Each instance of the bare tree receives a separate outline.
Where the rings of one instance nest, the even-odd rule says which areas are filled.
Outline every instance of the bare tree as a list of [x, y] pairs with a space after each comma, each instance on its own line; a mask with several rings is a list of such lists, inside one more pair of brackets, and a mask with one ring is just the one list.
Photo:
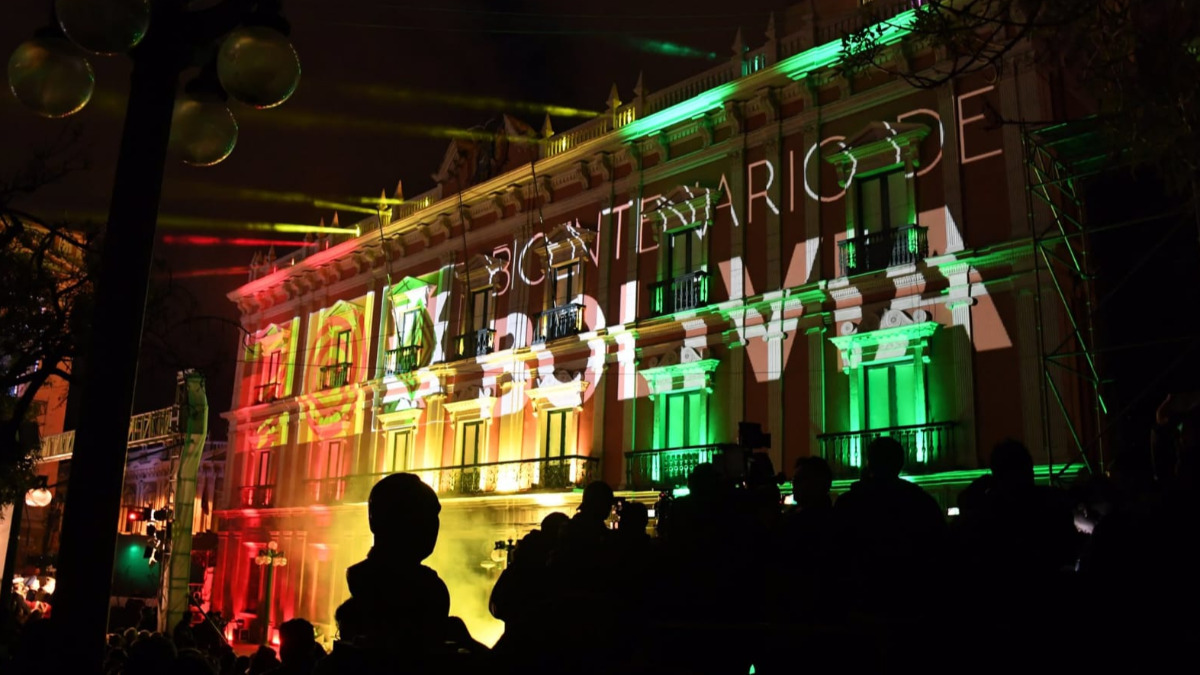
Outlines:
[[21, 496], [31, 480], [36, 444], [28, 432], [29, 423], [35, 416], [37, 395], [52, 377], [70, 379], [70, 369], [87, 328], [92, 292], [92, 252], [96, 231], [43, 221], [14, 207], [13, 202], [83, 166], [74, 130], [12, 174], [0, 179], [0, 504], [7, 504]]
[[[881, 70], [921, 88], [931, 88], [973, 72], [1006, 68], [1009, 56], [1026, 49], [1082, 111], [1086, 110], [1107, 139], [1106, 147], [1136, 165], [1154, 165], [1173, 188], [1192, 188], [1200, 165], [1200, 106], [1197, 99], [1200, 79], [1200, 3], [1183, 0], [933, 0], [919, 7], [904, 45], [888, 46], [881, 39], [898, 6], [896, 2], [874, 2], [863, 5], [863, 28], [844, 37], [842, 46], [843, 68], [851, 77], [868, 69]], [[940, 57], [934, 66], [913, 58], [897, 58], [898, 54], [910, 55], [929, 49]], [[1061, 106], [1062, 120], [1004, 120], [994, 113], [997, 122], [1022, 124], [1066, 121], [1068, 106]]]

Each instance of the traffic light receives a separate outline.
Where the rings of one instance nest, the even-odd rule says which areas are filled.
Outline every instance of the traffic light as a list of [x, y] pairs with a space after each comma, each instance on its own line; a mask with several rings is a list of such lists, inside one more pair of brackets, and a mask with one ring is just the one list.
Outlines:
[[152, 509], [149, 507], [130, 507], [127, 518], [131, 522], [144, 522], [152, 520]]

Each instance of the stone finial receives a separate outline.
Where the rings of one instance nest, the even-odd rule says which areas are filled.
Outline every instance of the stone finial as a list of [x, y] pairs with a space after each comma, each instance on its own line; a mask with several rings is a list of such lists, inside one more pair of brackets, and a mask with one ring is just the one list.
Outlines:
[[336, 228], [340, 227], [338, 211], [335, 211], [331, 222], [330, 227]]
[[549, 138], [554, 135], [554, 131], [551, 124], [550, 114], [546, 113], [542, 127], [541, 132], [543, 138]]
[[396, 186], [393, 196], [394, 199], [403, 200], [404, 198], [403, 190], [402, 185], [402, 181], [398, 179]]
[[745, 51], [745, 45], [741, 28], [739, 25], [736, 32], [734, 41], [732, 45], [733, 56], [736, 58], [740, 58]]
[[619, 93], [616, 85], [614, 82], [611, 87], [608, 99], [606, 102], [610, 109], [614, 110], [621, 105], [622, 102], [619, 97]]
[[776, 39], [776, 32], [774, 12], [770, 12], [765, 34], [765, 36], [768, 41], [772, 41]]
[[633, 92], [636, 98], [642, 98], [645, 93], [643, 81], [643, 72], [639, 70], [637, 81], [634, 87]]

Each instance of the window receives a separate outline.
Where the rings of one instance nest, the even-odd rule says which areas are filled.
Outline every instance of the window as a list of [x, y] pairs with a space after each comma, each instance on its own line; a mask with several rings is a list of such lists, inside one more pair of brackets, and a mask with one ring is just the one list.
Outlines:
[[884, 429], [915, 424], [919, 422], [918, 413], [924, 406], [924, 402], [918, 400], [914, 369], [911, 362], [865, 367], [865, 382], [864, 405], [866, 412], [866, 425], [868, 429]]
[[258, 613], [262, 587], [262, 567], [255, 562], [255, 558], [260, 550], [259, 546], [256, 545], [251, 548], [251, 554], [248, 561], [248, 582], [246, 586], [246, 594], [244, 598], [245, 610], [249, 612]]
[[904, 171], [898, 170], [865, 178], [858, 181], [858, 213], [857, 226], [862, 233], [871, 233], [882, 232], [912, 224], [909, 220], [908, 187]]
[[543, 422], [542, 456], [546, 458], [564, 457], [567, 453], [567, 434], [568, 424], [572, 410], [568, 409], [543, 410]]
[[669, 233], [666, 278], [672, 279], [698, 270], [701, 264], [699, 239], [696, 227]]
[[486, 422], [482, 420], [476, 420], [461, 423], [458, 441], [455, 456], [455, 464], [459, 466], [467, 466], [481, 463], [484, 459], [484, 448], [486, 429]]
[[659, 437], [662, 448], [679, 448], [705, 444], [707, 423], [702, 389], [681, 392], [665, 394], [662, 406], [662, 417]]
[[329, 478], [339, 478], [345, 475], [345, 467], [344, 446], [342, 441], [331, 441], [327, 444], [326, 451], [326, 461], [324, 469], [324, 477]]
[[351, 331], [346, 330], [338, 332], [336, 340], [335, 355], [335, 364], [349, 364], [351, 361], [351, 354], [350, 350], [351, 340]]
[[382, 473], [394, 473], [407, 471], [412, 468], [412, 456], [414, 433], [413, 428], [406, 428], [391, 433], [385, 455]]
[[413, 309], [404, 312], [400, 317], [400, 321], [396, 332], [400, 347], [408, 347], [420, 345], [420, 338], [419, 323], [421, 310], [417, 309]]
[[493, 290], [490, 286], [483, 289], [473, 291], [471, 295], [471, 311], [469, 315], [469, 330], [476, 331], [490, 328], [492, 321], [491, 313], [494, 309], [492, 300]]
[[254, 486], [266, 486], [271, 485], [271, 461], [270, 452], [260, 452], [258, 455], [256, 469], [254, 475]]
[[278, 376], [281, 360], [281, 351], [275, 350], [268, 354], [264, 361], [264, 369], [261, 375], [258, 399], [258, 403], [268, 403], [277, 399], [280, 395]]
[[553, 307], [561, 307], [573, 303], [581, 290], [580, 267], [578, 261], [551, 268], [554, 291], [553, 302]]

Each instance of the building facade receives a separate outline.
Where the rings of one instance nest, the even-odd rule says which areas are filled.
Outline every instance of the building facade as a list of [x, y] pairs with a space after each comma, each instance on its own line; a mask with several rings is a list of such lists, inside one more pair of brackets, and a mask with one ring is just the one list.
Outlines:
[[[855, 1], [804, 4], [768, 27], [765, 44], [752, 50], [738, 36], [731, 61], [658, 92], [636, 86], [628, 103], [614, 90], [604, 115], [563, 133], [509, 134], [507, 146], [537, 149], [491, 174], [459, 170], [480, 155], [454, 143], [443, 164], [440, 185], [359, 224], [361, 235], [256, 266], [249, 282], [230, 294], [252, 336], [239, 367], [230, 423], [216, 607], [251, 624], [263, 613], [264, 579], [253, 559], [270, 540], [288, 552], [289, 566], [274, 578], [272, 618], [305, 616], [332, 634], [331, 613], [346, 596], [343, 571], [370, 547], [364, 503], [371, 484], [392, 471], [416, 472], [443, 496], [443, 539], [461, 539], [464, 565], [476, 567], [491, 540], [512, 536], [548, 510], [567, 507], [585, 482], [600, 479], [636, 497], [682, 485], [690, 468], [737, 441], [739, 422], [758, 423], [771, 437], [768, 453], [776, 469], [789, 471], [798, 457], [822, 455], [842, 480], [856, 476], [871, 438], [892, 434], [907, 448], [906, 471], [949, 505], [953, 488], [976, 475], [993, 443], [1005, 437], [1025, 438], [1036, 456], [1050, 456], [1043, 432], [1039, 339], [1066, 330], [1062, 321], [1039, 322], [1020, 130], [990, 123], [996, 110], [1007, 118], [1054, 119], [1050, 86], [1025, 53], [1012, 53], [1006, 67], [924, 90], [878, 74], [845, 75], [838, 67], [842, 33], [862, 18]], [[933, 68], [940, 54], [905, 46], [915, 2], [878, 2], [895, 58]], [[1071, 415], [1080, 408], [1079, 393], [1064, 388], [1058, 393]]]

